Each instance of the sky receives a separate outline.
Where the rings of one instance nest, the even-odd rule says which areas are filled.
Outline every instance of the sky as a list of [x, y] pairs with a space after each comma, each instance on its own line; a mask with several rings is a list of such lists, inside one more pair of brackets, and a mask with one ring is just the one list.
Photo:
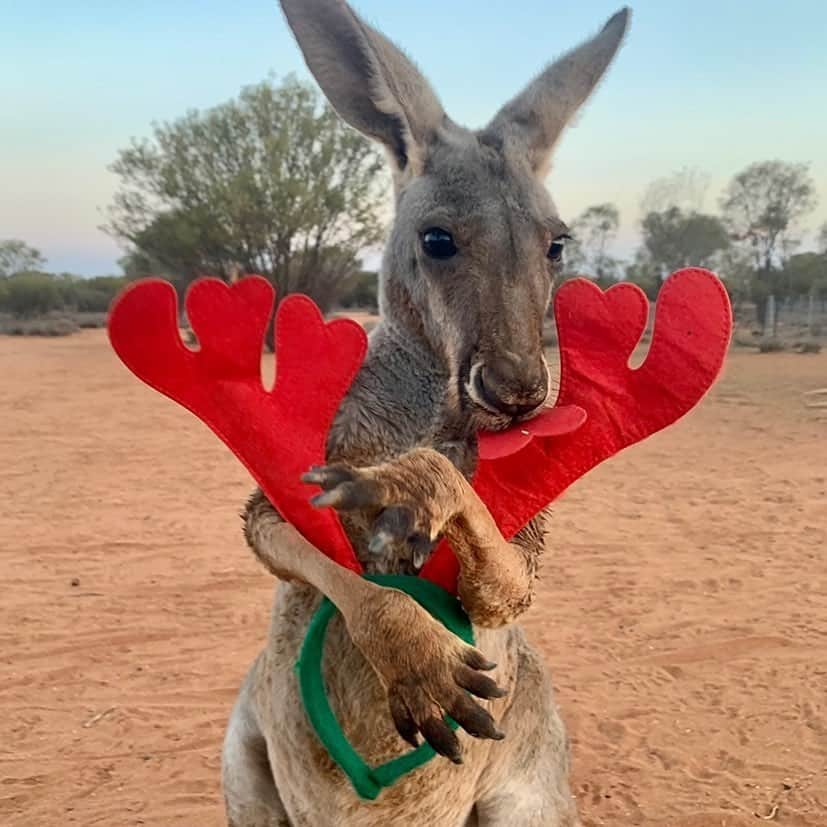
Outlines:
[[[118, 181], [106, 168], [133, 137], [149, 136], [152, 122], [174, 119], [192, 108], [207, 108], [235, 96], [242, 86], [291, 73], [310, 78], [275, 0], [0, 0], [0, 238], [22, 238], [45, 253], [49, 269], [91, 275], [118, 272], [119, 246], [99, 229]], [[609, 75], [559, 145], [548, 184], [563, 219], [569, 221], [590, 204], [612, 201], [621, 209], [622, 225], [614, 253], [628, 256], [637, 241], [640, 198], [650, 181], [689, 166], [709, 175], [710, 185], [705, 208], [714, 211], [719, 194], [731, 176], [752, 162], [773, 159], [810, 163], [819, 194], [819, 208], [806, 222], [812, 230], [827, 220], [827, 8], [825, 0], [686, 0], [640, 0], [634, 3], [631, 32]], [[536, 0], [360, 0], [353, 4], [367, 19], [404, 47], [428, 76], [453, 119], [471, 127], [480, 126], [550, 60], [597, 31], [623, 0], [581, 0], [571, 3]]]

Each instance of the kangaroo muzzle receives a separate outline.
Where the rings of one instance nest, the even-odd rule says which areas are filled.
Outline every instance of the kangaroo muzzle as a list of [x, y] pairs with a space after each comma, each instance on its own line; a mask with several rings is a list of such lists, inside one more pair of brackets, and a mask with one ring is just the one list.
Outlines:
[[482, 407], [494, 413], [517, 418], [524, 418], [539, 410], [545, 404], [549, 390], [549, 376], [546, 362], [542, 355], [524, 359], [513, 353], [502, 353], [477, 362], [471, 368], [468, 384], [468, 393], [472, 400]]

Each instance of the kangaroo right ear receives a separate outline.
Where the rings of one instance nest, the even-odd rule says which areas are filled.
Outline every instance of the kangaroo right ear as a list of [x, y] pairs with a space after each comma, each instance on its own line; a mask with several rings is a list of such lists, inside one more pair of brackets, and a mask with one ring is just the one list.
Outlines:
[[383, 35], [362, 21], [344, 0], [281, 0], [282, 9], [303, 53], [306, 63], [333, 107], [345, 121], [364, 134], [381, 142], [387, 149], [398, 171], [421, 171], [426, 148], [445, 119], [442, 106], [425, 78], [407, 57]]
[[513, 144], [518, 151], [525, 154], [535, 172], [542, 178], [547, 174], [553, 149], [563, 130], [592, 92], [605, 72], [621, 44], [629, 23], [630, 11], [626, 8], [613, 16], [597, 35], [563, 56], [548, 67], [514, 99], [503, 107], [486, 129], [484, 134]]

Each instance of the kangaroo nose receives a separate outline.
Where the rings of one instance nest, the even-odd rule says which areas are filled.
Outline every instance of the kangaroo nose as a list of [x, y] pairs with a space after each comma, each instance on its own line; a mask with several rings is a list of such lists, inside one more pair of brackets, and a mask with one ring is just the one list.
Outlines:
[[486, 361], [477, 374], [480, 393], [485, 403], [502, 413], [515, 417], [530, 414], [544, 404], [548, 393], [548, 374], [544, 363], [541, 359], [534, 361], [529, 365], [519, 358], [507, 355]]

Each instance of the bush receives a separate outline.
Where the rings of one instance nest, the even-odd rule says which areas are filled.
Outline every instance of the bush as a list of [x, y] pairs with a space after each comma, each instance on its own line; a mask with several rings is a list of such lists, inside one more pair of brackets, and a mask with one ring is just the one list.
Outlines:
[[766, 338], [759, 343], [759, 353], [774, 353], [783, 351], [786, 349], [784, 343], [777, 339], [773, 338]]
[[67, 305], [72, 307], [81, 312], [90, 313], [107, 313], [113, 299], [127, 283], [125, 278], [104, 276], [88, 279], [79, 279], [72, 281], [66, 292]]
[[733, 337], [733, 343], [736, 347], [751, 348], [758, 348], [759, 344], [754, 336], [748, 337], [742, 333], [737, 331], [736, 332]]
[[53, 276], [45, 273], [31, 272], [17, 274], [4, 280], [3, 290], [0, 294], [0, 310], [4, 310], [19, 319], [26, 319], [45, 314], [63, 307], [63, 300], [59, 286]]
[[78, 314], [83, 327], [102, 327], [105, 323], [105, 316], [113, 299], [128, 282], [124, 277], [107, 276], [85, 279], [66, 274], [58, 275], [39, 272], [26, 272], [0, 280], [0, 312], [4, 311], [19, 319], [41, 318], [55, 312]]
[[41, 319], [17, 319], [12, 321], [0, 322], [0, 333], [15, 336], [33, 336], [54, 337], [65, 336], [77, 332], [80, 328], [71, 318], [43, 318]]
[[72, 314], [72, 320], [77, 324], [80, 329], [100, 329], [106, 327], [107, 319], [107, 313], [103, 312], [79, 312]]
[[349, 309], [354, 308], [363, 309], [376, 312], [378, 308], [378, 274], [370, 271], [362, 271], [352, 278], [343, 293], [340, 302], [341, 307]]

